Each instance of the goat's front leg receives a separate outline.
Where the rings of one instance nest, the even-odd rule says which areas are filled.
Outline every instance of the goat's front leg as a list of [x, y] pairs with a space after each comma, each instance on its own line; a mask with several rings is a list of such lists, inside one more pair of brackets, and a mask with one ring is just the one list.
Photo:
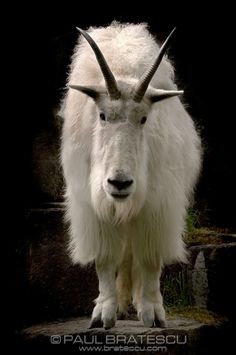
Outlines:
[[99, 281], [99, 295], [96, 301], [96, 305], [93, 310], [92, 317], [90, 325], [90, 328], [103, 327], [106, 329], [108, 329], [115, 326], [116, 319], [117, 305], [116, 284], [115, 280], [116, 274], [116, 265], [109, 263], [105, 264], [101, 264], [97, 263], [96, 265], [97, 273]]
[[165, 316], [165, 309], [164, 311], [162, 296], [160, 290], [160, 281], [161, 267], [161, 263], [158, 263], [158, 265], [142, 265], [142, 283], [143, 283], [141, 300], [140, 309], [140, 316], [143, 321], [145, 327], [166, 327]]

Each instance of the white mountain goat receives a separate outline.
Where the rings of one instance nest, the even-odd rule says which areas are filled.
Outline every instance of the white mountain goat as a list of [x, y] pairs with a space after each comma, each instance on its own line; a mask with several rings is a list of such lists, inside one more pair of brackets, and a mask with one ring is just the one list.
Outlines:
[[160, 48], [146, 28], [145, 24], [122, 24], [114, 22], [109, 27], [91, 28], [88, 32], [78, 29], [82, 35], [74, 52], [68, 84], [69, 88], [63, 104], [64, 121], [61, 156], [66, 184], [67, 218], [70, 223], [70, 250], [73, 262], [85, 264], [95, 261], [99, 282], [99, 293], [93, 313], [90, 327], [102, 326], [107, 330], [115, 325], [117, 310], [120, 317], [124, 317], [131, 299], [146, 327], [165, 326], [165, 315], [159, 282], [162, 265], [175, 261], [185, 261], [186, 254], [182, 237], [185, 227], [186, 211], [199, 173], [201, 162], [201, 152], [200, 141], [192, 120], [186, 111], [178, 96], [183, 91], [177, 91], [173, 78], [173, 69], [168, 59], [164, 57], [172, 32]]

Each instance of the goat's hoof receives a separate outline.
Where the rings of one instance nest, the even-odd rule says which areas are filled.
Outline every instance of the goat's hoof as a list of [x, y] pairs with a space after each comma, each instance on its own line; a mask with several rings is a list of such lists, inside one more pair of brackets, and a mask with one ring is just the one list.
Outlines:
[[95, 328], [99, 328], [103, 327], [103, 323], [100, 316], [93, 318], [90, 323], [89, 328], [90, 329]]
[[152, 315], [146, 312], [143, 314], [142, 315], [142, 319], [144, 326], [150, 328], [155, 327], [154, 316], [154, 314]]
[[162, 304], [158, 303], [146, 302], [144, 309], [141, 312], [141, 318], [145, 327], [150, 327], [148, 328], [157, 327], [166, 328], [165, 313], [164, 309]]
[[167, 328], [167, 324], [165, 320], [166, 319], [159, 319], [155, 314], [155, 327], [166, 328]]
[[97, 317], [92, 319], [88, 328], [90, 329], [95, 328], [100, 328], [104, 327], [106, 330], [111, 328], [115, 326], [115, 324], [116, 320], [112, 318], [111, 319], [105, 318], [102, 321], [100, 317]]
[[111, 328], [115, 326], [115, 324], [116, 320], [113, 318], [104, 318], [103, 321], [103, 326], [106, 330]]
[[144, 326], [147, 327], [151, 328], [155, 327], [162, 328], [166, 328], [167, 326], [166, 321], [163, 319], [159, 319], [155, 314], [155, 318], [143, 315], [142, 319], [143, 321]]

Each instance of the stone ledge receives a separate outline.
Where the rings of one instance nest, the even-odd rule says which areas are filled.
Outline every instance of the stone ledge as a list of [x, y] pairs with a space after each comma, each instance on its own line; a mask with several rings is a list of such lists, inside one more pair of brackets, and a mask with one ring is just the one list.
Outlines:
[[20, 353], [28, 354], [40, 354], [44, 352], [48, 354], [63, 353], [67, 354], [80, 352], [84, 353], [93, 351], [97, 353], [105, 353], [114, 352], [118, 354], [159, 354], [163, 353], [173, 355], [185, 354], [187, 355], [194, 354], [198, 355], [211, 354], [217, 354], [219, 349], [229, 349], [229, 342], [227, 339], [228, 332], [223, 328], [225, 324], [216, 322], [210, 325], [199, 322], [195, 320], [181, 317], [174, 317], [176, 318], [167, 320], [167, 328], [147, 328], [143, 326], [141, 322], [129, 320], [124, 321], [118, 320], [115, 327], [106, 331], [102, 328], [88, 329], [89, 322], [89, 318], [76, 318], [65, 321], [48, 323], [32, 326], [17, 333], [17, 347]]
[[190, 330], [198, 328], [204, 324], [192, 319], [182, 318], [184, 317], [179, 317], [175, 319], [167, 320], [167, 328], [150, 328], [144, 327], [141, 321], [127, 320], [117, 320], [116, 326], [110, 329], [106, 330], [103, 328], [97, 328], [89, 329], [90, 319], [86, 318], [77, 318], [69, 320], [62, 322], [56, 322], [46, 323], [38, 325], [34, 325], [30, 327], [23, 330], [22, 333], [25, 336], [30, 339], [34, 339], [40, 336], [49, 337], [54, 334], [62, 336], [66, 334], [71, 334], [73, 335], [80, 334], [92, 336], [92, 335], [115, 334], [113, 335], [123, 334], [127, 335], [134, 334], [161, 334], [166, 332], [166, 331], [179, 329], [180, 330]]

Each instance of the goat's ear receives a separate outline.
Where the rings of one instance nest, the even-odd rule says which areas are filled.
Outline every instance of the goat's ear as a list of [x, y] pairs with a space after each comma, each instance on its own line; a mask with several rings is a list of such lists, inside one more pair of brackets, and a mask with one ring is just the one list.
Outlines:
[[153, 103], [166, 99], [183, 94], [185, 92], [181, 90], [166, 90], [156, 89], [151, 92], [152, 93], [147, 94], [147, 98]]
[[97, 86], [86, 86], [74, 85], [70, 85], [68, 86], [72, 89], [74, 89], [83, 93], [90, 97], [96, 101], [100, 96], [100, 95], [105, 94], [106, 90], [102, 88]]

